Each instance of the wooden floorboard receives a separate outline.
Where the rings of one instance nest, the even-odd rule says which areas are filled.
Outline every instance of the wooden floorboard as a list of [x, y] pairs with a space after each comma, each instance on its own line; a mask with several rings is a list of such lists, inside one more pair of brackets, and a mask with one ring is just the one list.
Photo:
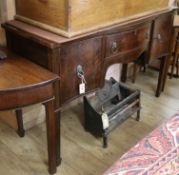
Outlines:
[[[100, 175], [118, 158], [145, 136], [179, 110], [179, 79], [172, 78], [172, 80], [168, 79], [165, 91], [160, 98], [154, 97], [157, 79], [157, 72], [149, 70], [145, 73], [138, 73], [136, 83], [132, 84], [128, 79], [128, 85], [137, 88], [141, 89], [142, 99], [141, 121], [139, 122], [135, 121], [135, 115], [134, 115], [114, 130], [109, 136], [109, 145], [107, 149], [102, 148], [102, 139], [94, 137], [94, 136], [84, 130], [83, 123], [83, 107], [79, 100], [75, 104], [75, 102], [65, 109], [62, 113], [61, 121], [62, 143], [62, 157], [63, 161], [56, 174], [59, 175]], [[3, 122], [0, 122], [0, 174], [13, 175], [48, 175], [47, 169], [46, 132], [45, 122], [27, 131], [25, 138], [19, 138], [15, 131]]]

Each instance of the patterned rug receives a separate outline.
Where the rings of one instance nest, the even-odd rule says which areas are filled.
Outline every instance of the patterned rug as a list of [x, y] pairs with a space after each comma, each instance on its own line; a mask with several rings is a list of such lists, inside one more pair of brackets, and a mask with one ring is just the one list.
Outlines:
[[174, 116], [167, 122], [163, 124], [163, 125], [156, 129], [137, 144], [121, 157], [110, 169], [106, 171], [103, 175], [179, 175], [179, 113]]

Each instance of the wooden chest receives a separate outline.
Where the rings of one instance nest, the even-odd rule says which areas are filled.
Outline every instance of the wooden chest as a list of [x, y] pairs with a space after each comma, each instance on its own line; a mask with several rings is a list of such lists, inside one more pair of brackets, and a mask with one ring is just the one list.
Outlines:
[[34, 25], [64, 36], [70, 37], [95, 30], [121, 22], [125, 21], [129, 21], [146, 15], [158, 11], [164, 10], [168, 8], [168, 0], [146, 0], [148, 1], [140, 0], [106, 0], [27, 0], [16, 0], [16, 19], [18, 19]]

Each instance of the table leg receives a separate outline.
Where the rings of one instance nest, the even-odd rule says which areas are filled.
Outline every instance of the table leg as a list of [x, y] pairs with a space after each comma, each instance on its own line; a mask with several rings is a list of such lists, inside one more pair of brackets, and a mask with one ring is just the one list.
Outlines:
[[56, 137], [57, 135], [56, 141], [57, 139], [57, 149], [56, 147], [57, 151], [57, 156], [56, 154], [57, 158], [57, 161], [56, 162], [57, 166], [61, 164], [61, 126], [60, 128], [61, 122], [61, 111], [60, 111], [56, 113], [57, 123], [56, 121], [57, 126], [56, 127], [57, 131], [55, 132], [57, 132]]
[[122, 82], [126, 82], [127, 78], [127, 74], [128, 64], [123, 64], [122, 67], [121, 76], [121, 80]]
[[17, 132], [20, 137], [24, 137], [25, 133], [24, 127], [23, 124], [23, 115], [22, 117], [23, 113], [22, 115], [22, 109], [16, 109], [16, 117], [18, 129]]
[[161, 59], [159, 73], [157, 87], [156, 93], [156, 97], [159, 97], [162, 90], [162, 87], [163, 85], [165, 72], [166, 62], [167, 57], [162, 57]]
[[135, 83], [137, 71], [137, 64], [134, 63], [133, 68], [132, 82], [133, 83]]
[[46, 119], [47, 131], [47, 135], [48, 151], [48, 159], [49, 173], [52, 174], [56, 173], [56, 168], [57, 156], [56, 158], [57, 152], [57, 120], [54, 110], [54, 100], [52, 100], [45, 103], [46, 113]]
[[178, 50], [177, 52], [178, 48], [178, 44], [177, 40], [178, 36], [177, 37], [178, 33], [179, 32], [174, 31], [176, 32], [174, 32], [172, 37], [173, 37], [171, 41], [173, 43], [169, 43], [172, 44], [172, 50], [170, 50], [171, 57], [173, 57], [171, 64], [171, 69], [170, 78], [173, 78], [174, 73], [175, 63], [177, 59]]

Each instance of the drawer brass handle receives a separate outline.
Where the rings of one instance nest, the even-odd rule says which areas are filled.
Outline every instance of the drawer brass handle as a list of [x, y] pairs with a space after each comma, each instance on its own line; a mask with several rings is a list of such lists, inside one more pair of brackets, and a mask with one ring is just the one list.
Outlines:
[[149, 39], [150, 37], [150, 32], [146, 32], [146, 39]]
[[118, 51], [118, 47], [117, 42], [113, 42], [111, 48], [111, 52], [114, 53]]
[[162, 37], [161, 38], [161, 34], [158, 34], [157, 37], [152, 38], [155, 39], [159, 41], [160, 41]]
[[81, 65], [78, 65], [76, 69], [77, 73], [77, 75], [80, 79], [83, 75], [84, 77], [84, 73], [83, 68]]

